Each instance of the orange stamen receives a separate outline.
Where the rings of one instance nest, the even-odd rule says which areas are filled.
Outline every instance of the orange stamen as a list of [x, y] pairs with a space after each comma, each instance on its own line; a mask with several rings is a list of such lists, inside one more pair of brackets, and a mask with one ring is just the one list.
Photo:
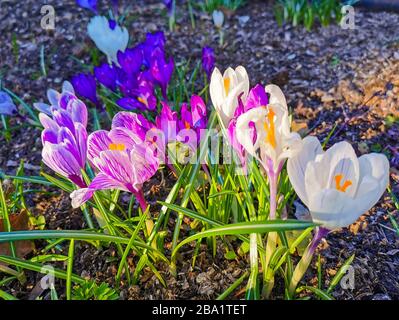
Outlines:
[[274, 118], [275, 114], [273, 110], [269, 107], [267, 117], [267, 121], [264, 122], [264, 128], [266, 132], [266, 142], [269, 143], [275, 150], [276, 146], [275, 129]]
[[109, 146], [109, 150], [120, 151], [124, 151], [125, 149], [125, 145], [123, 144], [117, 144], [111, 143]]
[[190, 129], [190, 125], [188, 121], [184, 121], [184, 124], [186, 129]]
[[228, 77], [226, 78], [224, 78], [224, 85], [225, 95], [227, 95], [229, 91], [230, 87], [230, 78]]
[[341, 192], [346, 192], [346, 189], [353, 184], [351, 180], [345, 180], [343, 184], [341, 184], [343, 178], [343, 174], [339, 174], [334, 177], [335, 181], [336, 187], [336, 189]]
[[147, 99], [140, 97], [138, 97], [137, 100], [147, 106], [148, 106], [148, 104]]

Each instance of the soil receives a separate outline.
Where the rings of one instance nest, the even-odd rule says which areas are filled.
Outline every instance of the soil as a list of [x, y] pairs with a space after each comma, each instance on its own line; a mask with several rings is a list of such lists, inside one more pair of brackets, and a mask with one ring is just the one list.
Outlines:
[[[168, 51], [175, 57], [175, 61], [188, 60], [199, 61], [203, 45], [215, 47], [217, 67], [224, 69], [230, 66], [245, 65], [252, 83], [275, 83], [282, 87], [295, 118], [295, 122], [302, 131], [324, 139], [337, 123], [328, 145], [344, 139], [350, 142], [359, 154], [372, 151], [385, 152], [391, 160], [391, 188], [399, 195], [399, 157], [398, 153], [399, 125], [388, 120], [399, 113], [398, 97], [399, 89], [398, 73], [399, 53], [399, 15], [394, 13], [365, 11], [356, 7], [356, 30], [343, 30], [337, 24], [324, 28], [316, 26], [312, 32], [286, 25], [280, 28], [274, 20], [272, 5], [263, 1], [248, 1], [246, 6], [226, 16], [224, 27], [224, 46], [218, 47], [218, 35], [208, 15], [196, 11], [196, 28], [192, 29], [186, 5], [182, 5], [177, 17], [177, 29], [172, 33], [168, 31], [168, 23], [161, 1], [138, 1], [132, 4], [127, 1], [121, 1], [123, 8], [128, 8], [127, 25], [133, 43], [142, 40], [147, 32], [162, 30], [166, 33]], [[0, 1], [0, 76], [4, 85], [30, 104], [45, 100], [48, 87], [60, 89], [62, 81], [83, 70], [78, 60], [89, 62], [91, 42], [86, 35], [85, 29], [91, 14], [76, 6], [74, 0], [44, 2], [54, 6], [57, 18], [55, 31], [46, 31], [40, 28], [40, 9], [44, 1]], [[389, 212], [398, 220], [399, 215], [387, 193], [377, 205], [350, 227], [329, 234], [321, 249], [325, 288], [344, 260], [354, 254], [355, 286], [353, 290], [337, 287], [333, 294], [337, 299], [399, 299], [399, 236], [395, 233], [388, 217]], [[138, 286], [122, 286], [121, 299], [213, 299], [244, 273], [248, 266], [246, 259], [226, 260], [221, 246], [214, 258], [204, 245], [201, 249], [195, 267], [191, 266], [193, 247], [187, 246], [181, 251], [182, 257], [178, 262], [178, 277], [173, 277], [165, 265], [157, 266], [169, 286], [165, 289], [150, 271], [143, 272]], [[0, 137], [0, 170], [13, 175], [21, 160], [25, 162], [26, 174], [39, 175], [41, 168], [41, 152], [40, 131], [31, 127], [21, 127], [14, 131], [10, 142]], [[80, 229], [86, 226], [79, 210], [72, 210], [67, 194], [52, 189], [53, 194], [28, 196], [28, 204], [34, 215], [45, 215], [47, 229]], [[85, 277], [113, 284], [118, 263], [109, 258], [116, 254], [113, 247], [98, 249], [78, 242], [74, 272]], [[34, 298], [34, 289], [42, 275], [27, 271], [28, 283], [22, 286], [14, 280], [6, 290], [19, 298]], [[164, 198], [174, 181], [172, 176], [166, 175], [166, 187], [154, 193], [150, 187], [162, 183], [159, 174], [146, 187], [152, 201], [154, 214], [159, 210], [155, 201]], [[43, 45], [45, 55], [46, 77], [41, 72], [40, 51]], [[314, 268], [306, 280], [313, 284], [318, 282]], [[24, 123], [24, 118], [14, 118], [11, 125]], [[238, 290], [233, 298], [243, 298], [245, 292]], [[39, 250], [45, 244], [37, 242], [36, 246]], [[130, 264], [134, 271], [134, 258]], [[277, 291], [275, 298], [281, 297]]]

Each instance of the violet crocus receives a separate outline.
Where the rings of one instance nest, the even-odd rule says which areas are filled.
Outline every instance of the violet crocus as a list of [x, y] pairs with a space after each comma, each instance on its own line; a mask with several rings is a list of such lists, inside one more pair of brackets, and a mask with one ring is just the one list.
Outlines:
[[100, 102], [97, 97], [96, 90], [96, 82], [94, 76], [91, 74], [80, 73], [80, 74], [74, 76], [71, 81], [75, 90], [78, 95], [87, 99], [96, 105], [100, 105]]
[[117, 86], [118, 74], [119, 71], [120, 73], [120, 69], [114, 65], [110, 65], [107, 63], [103, 63], [103, 64], [99, 66], [94, 68], [94, 74], [98, 82], [99, 82], [107, 88], [111, 90], [111, 91], [115, 91]]
[[95, 14], [97, 14], [97, 0], [76, 0], [77, 5], [78, 5], [83, 8], [90, 10]]
[[123, 71], [129, 75], [133, 75], [139, 72], [141, 68], [143, 61], [143, 51], [138, 47], [133, 47], [135, 48], [129, 48], [124, 51], [125, 52], [118, 51], [117, 56], [118, 62]]
[[161, 49], [159, 50], [164, 51], [165, 43], [166, 41], [164, 33], [161, 31], [153, 33], [147, 33], [145, 41], [139, 44], [137, 47], [141, 49], [143, 53], [143, 63], [145, 67], [149, 68], [151, 63], [151, 59], [156, 49]]
[[135, 136], [139, 137], [142, 141], [146, 140], [146, 136], [148, 131], [154, 128], [154, 125], [146, 119], [143, 115], [130, 112], [123, 111], [117, 113], [114, 117], [112, 121], [112, 129], [120, 127], [125, 128], [131, 131]]
[[9, 94], [3, 91], [0, 91], [0, 115], [11, 115], [9, 116], [15, 115], [17, 114], [17, 110], [16, 106], [13, 101]]
[[154, 175], [158, 169], [159, 165], [158, 159], [146, 145], [144, 142], [138, 143], [132, 138], [131, 131], [122, 127], [117, 127], [108, 132], [103, 130], [97, 131], [91, 134], [88, 139], [88, 152], [90, 160], [99, 172], [87, 188], [77, 190], [71, 194], [72, 204], [73, 207], [78, 207], [90, 199], [96, 190], [103, 190], [116, 189], [133, 193], [138, 201], [142, 210], [145, 211], [147, 207], [147, 203], [142, 192], [142, 185]]
[[207, 75], [208, 79], [209, 80], [215, 66], [215, 57], [213, 48], [207, 46], [203, 48], [202, 53], [202, 66]]
[[161, 49], [157, 48], [153, 54], [150, 68], [152, 76], [161, 89], [162, 94], [165, 100], [167, 99], [167, 88], [171, 79], [174, 68], [174, 61], [171, 57], [167, 63], [164, 53]]
[[142, 82], [138, 87], [131, 92], [130, 97], [125, 97], [118, 100], [117, 104], [124, 109], [129, 110], [151, 110], [151, 111], [155, 110], [157, 104], [157, 100], [155, 96], [153, 86], [148, 82]]
[[40, 121], [44, 128], [42, 135], [42, 142], [43, 146], [42, 155], [43, 162], [55, 172], [68, 179], [81, 188], [87, 187], [82, 177], [81, 170], [85, 168], [87, 148], [87, 134], [85, 126], [87, 121], [87, 111], [85, 105], [78, 102], [72, 101], [70, 104], [71, 112], [64, 110], [54, 110], [52, 118], [41, 112], [39, 116]]
[[77, 99], [75, 95], [74, 89], [72, 85], [69, 81], [64, 81], [62, 87], [62, 92], [59, 92], [53, 89], [48, 89], [47, 94], [48, 99], [50, 104], [39, 102], [33, 104], [35, 108], [39, 111], [48, 115], [52, 115], [52, 109], [66, 109], [68, 104], [71, 100]]

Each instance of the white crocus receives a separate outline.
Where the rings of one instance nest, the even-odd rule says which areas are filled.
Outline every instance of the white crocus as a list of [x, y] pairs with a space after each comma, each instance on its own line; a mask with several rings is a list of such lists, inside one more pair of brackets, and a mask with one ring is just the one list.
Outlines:
[[217, 28], [221, 28], [224, 22], [224, 16], [223, 12], [218, 10], [214, 10], [212, 14], [212, 16], [214, 24]]
[[[275, 85], [267, 85], [264, 90], [269, 94], [269, 105], [251, 109], [237, 118], [236, 133], [238, 142], [243, 146], [246, 151], [260, 161], [269, 176], [276, 176], [280, 172], [285, 160], [299, 152], [302, 146], [302, 141], [300, 135], [291, 131], [291, 125], [285, 97], [279, 87]], [[256, 140], [251, 132], [254, 125], [256, 132]]]
[[113, 62], [119, 65], [117, 59], [117, 52], [120, 51], [124, 52], [128, 44], [129, 39], [129, 35], [127, 29], [116, 24], [114, 28], [111, 28], [109, 20], [103, 16], [94, 16], [90, 21], [87, 28], [88, 33], [90, 37], [95, 43], [98, 49], [107, 55], [109, 63]]
[[230, 67], [222, 75], [218, 68], [215, 68], [212, 74], [210, 82], [210, 94], [213, 105], [218, 113], [226, 129], [228, 126], [230, 121], [233, 117], [235, 111], [238, 106], [238, 97], [242, 94], [241, 98], [244, 102], [249, 92], [249, 80], [247, 72], [245, 68], [239, 65], [235, 70]]
[[339, 142], [324, 152], [317, 138], [309, 136], [303, 140], [303, 148], [296, 156], [289, 159], [287, 165], [290, 181], [299, 197], [308, 208], [311, 214], [313, 221], [330, 230], [347, 226], [356, 221], [358, 217], [375, 205], [387, 187], [389, 180], [389, 163], [385, 155], [373, 153], [357, 157], [351, 145], [346, 142]]

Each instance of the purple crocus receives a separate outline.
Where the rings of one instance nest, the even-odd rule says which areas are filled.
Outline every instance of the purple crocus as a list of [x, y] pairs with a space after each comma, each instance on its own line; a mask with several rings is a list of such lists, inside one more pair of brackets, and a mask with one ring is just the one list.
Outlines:
[[71, 100], [77, 99], [75, 95], [74, 89], [71, 83], [67, 81], [64, 81], [62, 87], [62, 91], [61, 93], [53, 89], [48, 89], [47, 94], [48, 99], [50, 104], [39, 102], [33, 104], [35, 108], [39, 111], [44, 113], [48, 115], [52, 115], [52, 109], [66, 109], [68, 104]]
[[161, 49], [159, 50], [164, 51], [165, 43], [166, 41], [164, 33], [161, 31], [153, 33], [147, 33], [145, 41], [139, 44], [137, 47], [141, 49], [143, 53], [143, 62], [146, 67], [149, 68], [151, 63], [151, 59], [153, 54], [156, 49]]
[[117, 54], [118, 62], [121, 67], [126, 74], [130, 75], [134, 75], [140, 71], [143, 61], [143, 52], [139, 47], [135, 47], [133, 48], [129, 48], [127, 49], [123, 52], [119, 51]]
[[118, 72], [119, 68], [114, 65], [110, 65], [107, 63], [103, 63], [103, 64], [99, 66], [94, 68], [94, 74], [97, 80], [103, 85], [112, 91], [116, 91], [118, 76]]
[[17, 110], [16, 106], [13, 101], [9, 94], [3, 91], [0, 91], [0, 115], [11, 115], [9, 116], [15, 115], [17, 114]]
[[213, 70], [215, 66], [215, 57], [213, 48], [207, 46], [203, 48], [202, 53], [202, 66], [207, 75], [209, 81]]
[[125, 97], [118, 100], [117, 104], [124, 109], [129, 110], [155, 110], [157, 104], [157, 100], [154, 93], [154, 90], [151, 84], [147, 82], [142, 82], [138, 87], [131, 92], [131, 97]]
[[91, 162], [97, 168], [98, 173], [88, 187], [75, 191], [71, 195], [73, 207], [78, 207], [91, 198], [93, 194], [96, 190], [101, 190], [116, 189], [133, 193], [138, 201], [143, 211], [148, 207], [142, 191], [142, 185], [154, 175], [158, 169], [159, 165], [158, 159], [144, 143], [138, 143], [131, 137], [131, 133], [127, 128], [118, 127], [108, 132], [103, 130], [92, 133], [88, 139], [88, 152]]
[[165, 138], [165, 142], [167, 143], [171, 142], [176, 141], [177, 129], [177, 125], [178, 119], [177, 112], [171, 110], [171, 109], [167, 103], [162, 101], [161, 103], [162, 107], [160, 114], [156, 117], [156, 121], [155, 121], [157, 129], [161, 131], [163, 134]]
[[73, 101], [69, 104], [71, 107], [71, 112], [64, 110], [54, 110], [52, 118], [41, 112], [39, 116], [40, 121], [44, 128], [42, 132], [42, 141], [43, 147], [42, 154], [43, 162], [54, 171], [67, 178], [79, 187], [84, 188], [86, 185], [82, 177], [81, 170], [85, 168], [87, 149], [87, 134], [85, 126], [87, 122], [87, 111], [85, 105]]
[[143, 115], [130, 112], [123, 111], [117, 113], [114, 117], [112, 121], [112, 129], [119, 128], [117, 127], [125, 128], [131, 131], [135, 136], [139, 137], [142, 141], [146, 140], [146, 136], [148, 131], [154, 128], [154, 125], [146, 119]]
[[87, 99], [97, 105], [101, 104], [97, 97], [96, 90], [96, 82], [94, 77], [92, 74], [88, 74], [80, 73], [82, 74], [75, 75], [72, 79], [71, 81], [74, 88], [77, 94]]
[[172, 11], [173, 7], [173, 0], [163, 0], [163, 2], [168, 11], [169, 16], [170, 15]]
[[174, 70], [174, 61], [171, 57], [167, 63], [163, 51], [159, 48], [154, 51], [153, 55], [150, 68], [152, 77], [155, 79], [156, 83], [160, 86], [162, 94], [165, 100], [167, 99], [167, 88], [171, 79], [172, 74]]
[[97, 0], [76, 0], [77, 5], [78, 5], [83, 8], [91, 10], [94, 14], [97, 14]]

